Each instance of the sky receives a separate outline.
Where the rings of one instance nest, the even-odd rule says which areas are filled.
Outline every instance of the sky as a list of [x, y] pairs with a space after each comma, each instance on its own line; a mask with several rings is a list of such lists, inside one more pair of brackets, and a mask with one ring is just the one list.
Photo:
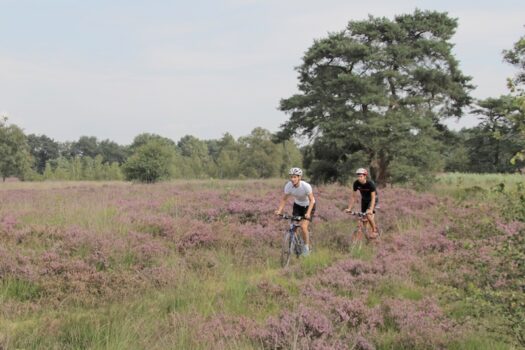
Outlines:
[[[460, 22], [453, 40], [455, 55], [464, 74], [471, 76], [476, 87], [471, 95], [479, 99], [507, 94], [506, 79], [517, 72], [513, 67], [502, 61], [502, 50], [509, 49], [525, 32], [525, 1], [502, 0], [498, 1], [436, 1], [272, 0], [203, 0], [184, 1], [94, 0], [86, 1], [64, 0], [0, 0], [0, 113], [29, 134], [44, 134], [60, 142], [77, 140], [81, 136], [95, 136], [100, 140], [109, 139], [120, 144], [130, 144], [135, 136], [145, 132], [158, 134], [177, 141], [185, 135], [193, 135], [201, 139], [216, 139], [228, 132], [235, 137], [248, 135], [254, 127], [263, 127], [275, 133], [289, 116], [277, 109], [280, 100], [297, 93], [297, 70], [304, 53], [316, 40], [325, 37], [330, 33], [343, 30], [349, 21], [366, 19], [369, 15], [392, 18], [399, 14], [412, 13], [415, 9], [445, 11]], [[451, 121], [447, 124], [455, 129], [477, 125], [476, 117], [468, 115], [458, 121]]]

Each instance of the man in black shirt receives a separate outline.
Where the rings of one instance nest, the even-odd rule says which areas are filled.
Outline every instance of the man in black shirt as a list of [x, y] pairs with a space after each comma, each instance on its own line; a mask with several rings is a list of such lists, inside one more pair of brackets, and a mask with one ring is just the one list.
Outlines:
[[368, 172], [365, 168], [360, 168], [356, 171], [357, 179], [353, 184], [353, 192], [347, 209], [344, 210], [347, 212], [351, 212], [355, 201], [357, 196], [357, 191], [359, 190], [361, 197], [361, 212], [366, 213], [369, 222], [372, 228], [372, 235], [368, 238], [375, 238], [378, 236], [377, 227], [374, 221], [374, 215], [376, 206], [378, 202], [378, 198], [375, 183], [372, 181], [367, 179]]

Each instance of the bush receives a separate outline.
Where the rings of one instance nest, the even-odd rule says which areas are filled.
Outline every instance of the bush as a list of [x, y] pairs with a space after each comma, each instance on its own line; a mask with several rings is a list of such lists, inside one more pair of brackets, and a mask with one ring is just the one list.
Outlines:
[[123, 170], [127, 180], [136, 180], [141, 182], [152, 183], [156, 182], [161, 179], [166, 179], [171, 177], [173, 173], [173, 163], [175, 155], [175, 150], [169, 145], [164, 142], [157, 140], [151, 140], [138, 148], [123, 166]]

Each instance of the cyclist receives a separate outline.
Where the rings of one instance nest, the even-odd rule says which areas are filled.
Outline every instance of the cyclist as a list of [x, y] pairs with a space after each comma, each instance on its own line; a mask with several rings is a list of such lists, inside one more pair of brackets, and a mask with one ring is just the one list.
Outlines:
[[284, 188], [284, 194], [281, 200], [278, 208], [274, 214], [281, 215], [288, 198], [292, 195], [294, 197], [293, 216], [301, 216], [306, 218], [300, 222], [302, 237], [305, 244], [303, 254], [305, 256], [309, 255], [310, 249], [309, 231], [308, 228], [310, 222], [315, 212], [315, 200], [311, 185], [306, 182], [301, 180], [303, 173], [302, 169], [294, 167], [289, 170], [290, 181], [287, 182]]
[[366, 213], [368, 221], [372, 228], [372, 233], [369, 238], [373, 239], [378, 237], [378, 231], [374, 219], [375, 208], [377, 207], [379, 201], [376, 189], [376, 184], [371, 180], [367, 179], [368, 171], [363, 168], [356, 169], [357, 180], [353, 184], [353, 192], [351, 198], [350, 198], [348, 207], [344, 212], [351, 212], [357, 196], [357, 191], [359, 191], [361, 195], [361, 212]]

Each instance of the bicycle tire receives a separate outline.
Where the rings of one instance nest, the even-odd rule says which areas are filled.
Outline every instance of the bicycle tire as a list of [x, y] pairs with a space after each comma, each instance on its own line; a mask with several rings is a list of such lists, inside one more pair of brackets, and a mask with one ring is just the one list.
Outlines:
[[370, 240], [369, 229], [369, 225], [371, 225], [367, 222], [365, 223], [364, 223], [362, 228], [362, 232], [364, 236], [364, 240], [365, 238], [367, 242], [368, 241]]
[[290, 261], [290, 258], [294, 249], [294, 241], [291, 237], [291, 233], [287, 231], [283, 238], [283, 240], [281, 252], [281, 266], [284, 268], [288, 266]]
[[303, 253], [304, 247], [304, 242], [302, 238], [298, 236], [295, 236], [294, 241], [294, 249], [292, 250], [295, 254], [298, 259]]
[[[302, 237], [302, 231], [300, 227], [299, 227], [296, 232], [296, 236], [295, 240], [296, 242], [295, 247], [296, 249], [294, 251], [297, 257], [298, 258], [303, 255], [305, 244], [305, 242]], [[311, 253], [313, 249], [313, 247], [312, 230], [309, 230], [309, 252]]]
[[362, 245], [364, 237], [363, 234], [363, 232], [358, 229], [355, 229], [351, 235], [350, 244], [351, 249], [353, 249]]

